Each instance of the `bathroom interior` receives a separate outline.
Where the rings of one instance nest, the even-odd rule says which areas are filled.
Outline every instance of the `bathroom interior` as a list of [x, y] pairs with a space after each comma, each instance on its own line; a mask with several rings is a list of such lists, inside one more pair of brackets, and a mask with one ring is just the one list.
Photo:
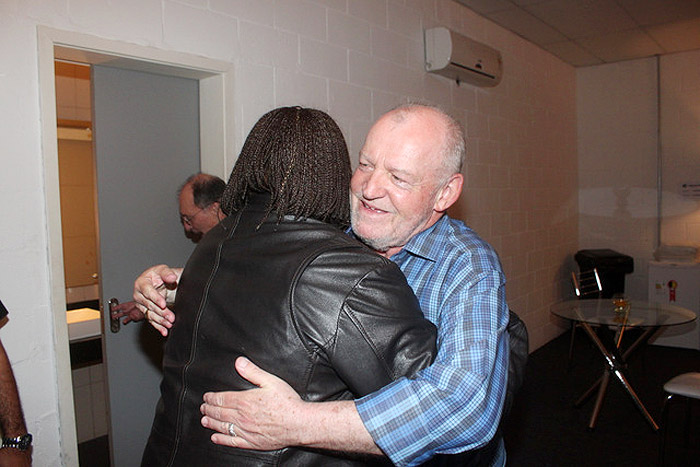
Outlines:
[[106, 380], [102, 356], [101, 324], [98, 276], [98, 241], [97, 212], [91, 117], [90, 66], [62, 61], [56, 61], [56, 107], [57, 113], [60, 199], [62, 224], [64, 269], [66, 289], [67, 318], [70, 347], [73, 391], [78, 444], [107, 436], [109, 423], [105, 384]]

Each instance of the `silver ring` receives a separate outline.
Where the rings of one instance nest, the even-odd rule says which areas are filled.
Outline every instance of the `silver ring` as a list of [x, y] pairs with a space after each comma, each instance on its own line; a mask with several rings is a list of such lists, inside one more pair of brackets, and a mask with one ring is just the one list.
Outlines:
[[232, 437], [236, 437], [236, 434], [234, 430], [234, 424], [229, 422], [227, 430], [229, 435]]

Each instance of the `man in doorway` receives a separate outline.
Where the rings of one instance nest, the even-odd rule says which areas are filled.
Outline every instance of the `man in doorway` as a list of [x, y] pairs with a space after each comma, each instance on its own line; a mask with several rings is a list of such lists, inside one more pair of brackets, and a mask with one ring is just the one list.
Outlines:
[[[194, 243], [198, 243], [205, 234], [225, 217], [220, 208], [220, 200], [226, 185], [223, 179], [216, 176], [200, 172], [189, 177], [183, 183], [178, 190], [179, 213], [185, 236]], [[123, 324], [144, 320], [144, 314], [136, 306], [136, 302], [130, 301], [117, 305], [114, 309], [118, 312], [113, 316], [118, 319], [123, 317]]]
[[[507, 311], [504, 276], [495, 250], [461, 222], [450, 218], [445, 211], [460, 198], [463, 182], [461, 171], [466, 147], [461, 126], [438, 108], [422, 105], [405, 105], [383, 115], [370, 130], [360, 154], [359, 165], [351, 180], [351, 234], [398, 264], [419, 299], [424, 315], [438, 327], [438, 354], [434, 363], [411, 379], [402, 378], [376, 392], [355, 401], [313, 403], [304, 401], [283, 381], [261, 370], [243, 357], [234, 363], [240, 375], [259, 387], [251, 390], [204, 394], [202, 425], [219, 432], [211, 436], [214, 443], [242, 448], [265, 450], [297, 445], [334, 450], [385, 454], [397, 465], [418, 465], [431, 459], [437, 465], [505, 465], [505, 451], [501, 435], [496, 435], [505, 395], [508, 366]], [[177, 286], [177, 271], [161, 266], [146, 271], [135, 282], [135, 299], [148, 309], [152, 324], [165, 335], [175, 319], [162, 294]]]
[[180, 188], [178, 194], [180, 218], [186, 236], [196, 243], [212, 228], [222, 220], [224, 216], [220, 207], [220, 200], [226, 185], [221, 178], [209, 174], [199, 173], [189, 177]]

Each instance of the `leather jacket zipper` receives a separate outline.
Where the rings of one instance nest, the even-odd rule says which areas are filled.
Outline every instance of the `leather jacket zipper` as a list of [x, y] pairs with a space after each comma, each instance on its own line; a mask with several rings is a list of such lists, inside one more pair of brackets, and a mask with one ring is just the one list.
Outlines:
[[221, 240], [217, 248], [216, 259], [209, 277], [205, 285], [204, 291], [197, 313], [192, 334], [192, 344], [189, 357], [187, 362], [183, 368], [181, 378], [182, 383], [181, 388], [180, 395], [178, 399], [176, 425], [176, 432], [173, 449], [167, 465], [170, 467], [173, 466], [181, 440], [181, 422], [183, 406], [187, 392], [187, 373], [196, 356], [198, 330], [203, 311], [208, 298], [209, 291], [214, 278], [218, 270], [224, 243], [232, 237], [235, 232], [239, 222], [243, 209], [240, 209], [229, 233], [226, 237]]

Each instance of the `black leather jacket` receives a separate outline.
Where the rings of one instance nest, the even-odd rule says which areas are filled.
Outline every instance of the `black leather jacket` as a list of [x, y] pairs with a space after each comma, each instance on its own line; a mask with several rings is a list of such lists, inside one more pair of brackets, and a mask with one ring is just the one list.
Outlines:
[[203, 392], [251, 388], [250, 384], [235, 373], [234, 360], [241, 354], [285, 380], [307, 401], [354, 399], [378, 389], [401, 376], [410, 375], [431, 363], [435, 353], [435, 327], [423, 317], [417, 301], [398, 267], [330, 225], [312, 220], [277, 219], [275, 215], [261, 224], [268, 196], [256, 195], [242, 212], [233, 214], [204, 236], [187, 263], [179, 284], [174, 310], [177, 318], [166, 344], [160, 400], [142, 465], [306, 465], [366, 465], [387, 460], [292, 448], [269, 452], [247, 451], [213, 444], [209, 439], [213, 432], [200, 425]]

